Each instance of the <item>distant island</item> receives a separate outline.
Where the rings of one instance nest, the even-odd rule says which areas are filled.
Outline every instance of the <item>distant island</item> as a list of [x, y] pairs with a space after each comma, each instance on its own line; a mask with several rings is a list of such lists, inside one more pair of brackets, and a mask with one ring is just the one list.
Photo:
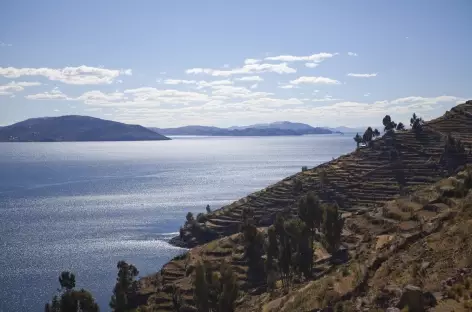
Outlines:
[[37, 118], [28, 119], [24, 121], [0, 128], [0, 142], [53, 142], [96, 141], [140, 141], [163, 140], [170, 140], [169, 138], [156, 132], [139, 125], [131, 125], [118, 122], [85, 116], [71, 115], [66, 116]]
[[320, 127], [313, 127], [307, 124], [299, 123], [295, 123], [287, 121], [278, 122], [263, 124], [257, 124], [246, 126], [235, 126], [227, 128], [223, 128], [208, 126], [201, 126], [197, 125], [172, 128], [158, 128], [150, 127], [151, 130], [164, 135], [184, 135], [207, 136], [297, 136], [311, 134], [327, 134], [342, 133], [340, 132]]

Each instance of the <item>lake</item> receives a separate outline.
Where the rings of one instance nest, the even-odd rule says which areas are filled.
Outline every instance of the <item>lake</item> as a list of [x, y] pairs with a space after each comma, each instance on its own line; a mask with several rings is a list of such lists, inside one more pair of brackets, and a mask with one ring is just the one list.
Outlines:
[[299, 171], [303, 165], [312, 167], [354, 150], [355, 144], [351, 135], [312, 135], [291, 137], [176, 137], [171, 141], [137, 142], [37, 143], [0, 143], [0, 289], [0, 312], [41, 311], [59, 286], [58, 275], [63, 269], [76, 273], [77, 286], [90, 290], [104, 311], [109, 311], [108, 304], [117, 274], [116, 263], [121, 259], [137, 266], [141, 276], [156, 272], [168, 261], [183, 250], [170, 245], [166, 242], [178, 233], [187, 212], [204, 212], [207, 204], [216, 209]]

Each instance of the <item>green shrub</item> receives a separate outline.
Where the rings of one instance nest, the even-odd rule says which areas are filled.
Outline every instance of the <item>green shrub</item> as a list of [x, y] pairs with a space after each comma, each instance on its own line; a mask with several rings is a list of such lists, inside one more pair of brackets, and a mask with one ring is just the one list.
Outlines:
[[197, 219], [196, 219], [198, 223], [205, 223], [207, 221], [207, 217], [204, 213], [200, 213], [197, 215]]
[[306, 166], [302, 166], [301, 171], [303, 172], [308, 171], [308, 167]]

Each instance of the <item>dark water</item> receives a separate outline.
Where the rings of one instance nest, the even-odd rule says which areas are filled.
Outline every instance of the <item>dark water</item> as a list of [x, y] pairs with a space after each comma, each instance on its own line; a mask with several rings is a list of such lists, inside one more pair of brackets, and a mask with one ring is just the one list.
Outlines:
[[58, 285], [57, 277], [61, 270], [70, 270], [76, 273], [77, 285], [92, 291], [103, 311], [109, 311], [108, 303], [114, 283], [117, 261], [123, 259], [136, 265], [141, 276], [158, 271], [163, 264], [181, 251], [165, 242], [176, 234], [188, 211], [203, 212], [207, 203], [214, 209], [228, 203], [299, 171], [303, 165], [314, 166], [355, 149], [351, 136], [329, 135], [297, 137], [207, 138], [177, 138], [171, 141], [151, 142], [39, 143], [0, 143], [0, 311], [43, 311], [45, 301], [50, 299]]

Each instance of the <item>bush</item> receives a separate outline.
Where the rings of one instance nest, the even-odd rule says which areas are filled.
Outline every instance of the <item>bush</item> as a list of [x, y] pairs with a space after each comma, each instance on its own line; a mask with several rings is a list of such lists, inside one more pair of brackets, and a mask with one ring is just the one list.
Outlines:
[[193, 221], [194, 221], [194, 217], [192, 213], [190, 212], [188, 212], [186, 216], [186, 220], [189, 224], [190, 223]]
[[196, 219], [198, 223], [205, 223], [207, 221], [207, 217], [204, 213], [200, 213], [197, 215], [197, 219]]
[[308, 171], [308, 167], [306, 166], [302, 166], [301, 171], [303, 172]]

